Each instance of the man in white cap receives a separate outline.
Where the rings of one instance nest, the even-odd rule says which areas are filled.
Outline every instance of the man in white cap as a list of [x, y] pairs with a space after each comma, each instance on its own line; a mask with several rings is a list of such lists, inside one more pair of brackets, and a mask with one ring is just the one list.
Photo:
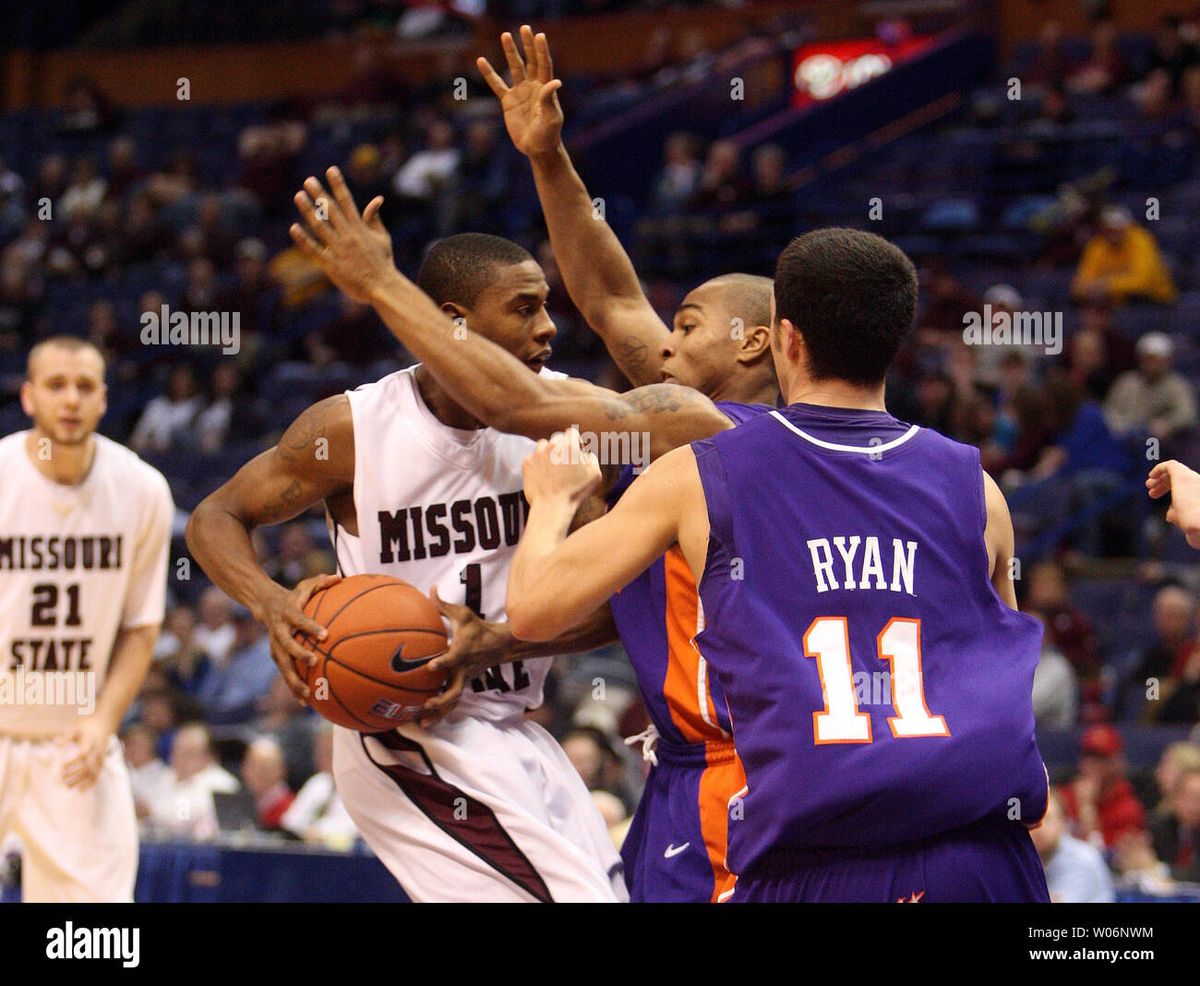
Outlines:
[[1098, 231], [1085, 247], [1070, 290], [1076, 300], [1108, 300], [1117, 305], [1134, 298], [1165, 304], [1175, 301], [1176, 288], [1153, 235], [1145, 228], [1136, 224], [1129, 210], [1120, 206], [1108, 206], [1102, 212]]
[[1137, 342], [1138, 368], [1119, 375], [1105, 402], [1105, 415], [1111, 429], [1118, 435], [1140, 430], [1163, 443], [1197, 424], [1196, 397], [1191, 383], [1181, 374], [1170, 369], [1175, 348], [1171, 337], [1161, 332], [1149, 332]]

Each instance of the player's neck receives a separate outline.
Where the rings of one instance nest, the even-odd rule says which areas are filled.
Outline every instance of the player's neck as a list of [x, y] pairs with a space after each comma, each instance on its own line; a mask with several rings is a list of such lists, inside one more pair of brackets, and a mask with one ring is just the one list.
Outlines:
[[437, 420], [447, 427], [463, 430], [479, 429], [485, 425], [463, 407], [455, 402], [436, 380], [430, 371], [423, 365], [416, 370], [416, 381], [421, 398]]
[[843, 381], [829, 380], [811, 381], [794, 381], [794, 385], [788, 388], [787, 404], [801, 403], [840, 408], [859, 409], [886, 412], [884, 383], [873, 386], [862, 387]]
[[86, 478], [94, 461], [96, 450], [95, 435], [89, 435], [85, 442], [74, 445], [55, 444], [52, 439], [36, 426], [27, 433], [25, 441], [25, 451], [34, 467], [44, 476], [53, 482], [69, 486], [78, 485]]
[[709, 397], [713, 402], [728, 402], [774, 406], [779, 402], [779, 389], [774, 378], [758, 380], [739, 378], [735, 375], [731, 380], [721, 383]]

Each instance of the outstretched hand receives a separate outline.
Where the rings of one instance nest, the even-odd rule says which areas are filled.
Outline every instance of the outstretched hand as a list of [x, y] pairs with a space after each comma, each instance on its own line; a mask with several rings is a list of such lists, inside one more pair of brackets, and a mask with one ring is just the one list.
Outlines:
[[1155, 500], [1170, 493], [1171, 503], [1166, 515], [1167, 521], [1181, 529], [1191, 547], [1200, 549], [1200, 475], [1175, 459], [1155, 464], [1146, 481], [1149, 496]]
[[331, 195], [316, 177], [309, 177], [293, 198], [304, 222], [292, 224], [289, 230], [291, 237], [304, 254], [314, 260], [329, 279], [349, 297], [362, 303], [369, 303], [371, 289], [382, 278], [395, 271], [391, 238], [378, 215], [384, 199], [378, 195], [368, 203], [361, 216], [339, 169], [331, 166], [326, 172]]
[[484, 79], [500, 102], [506, 127], [513, 144], [522, 154], [531, 157], [552, 153], [559, 145], [564, 116], [556, 94], [563, 82], [553, 77], [553, 66], [546, 37], [542, 32], [535, 36], [528, 24], [519, 28], [524, 59], [511, 33], [502, 33], [501, 42], [512, 79], [511, 86], [506, 84], [487, 59], [480, 56], [476, 63]]

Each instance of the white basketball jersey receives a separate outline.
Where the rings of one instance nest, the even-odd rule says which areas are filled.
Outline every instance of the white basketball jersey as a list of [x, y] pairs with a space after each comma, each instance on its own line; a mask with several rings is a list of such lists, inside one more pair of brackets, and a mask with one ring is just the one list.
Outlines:
[[[402, 579], [426, 593], [435, 584], [442, 600], [466, 605], [488, 621], [506, 620], [505, 600], [509, 567], [529, 509], [523, 495], [522, 462], [535, 447], [533, 440], [489, 429], [457, 430], [440, 423], [420, 397], [415, 365], [349, 392], [355, 447], [354, 501], [360, 535], [356, 538], [330, 521], [330, 530], [341, 574], [383, 573]], [[498, 722], [540, 705], [551, 657], [501, 664], [468, 684], [457, 707], [466, 714]]]
[[0, 440], [0, 670], [0, 734], [40, 737], [71, 728], [93, 703], [103, 685], [118, 630], [159, 623], [163, 621], [169, 549], [174, 507], [165, 477], [128, 449], [97, 434], [94, 461], [85, 479], [75, 487], [55, 483], [37, 470], [26, 449], [26, 430]]

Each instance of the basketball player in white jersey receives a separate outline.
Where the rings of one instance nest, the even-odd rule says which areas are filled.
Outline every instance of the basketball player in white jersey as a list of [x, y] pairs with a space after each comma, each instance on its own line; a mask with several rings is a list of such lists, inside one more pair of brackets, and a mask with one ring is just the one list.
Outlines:
[[[317, 404], [302, 413], [273, 448], [254, 459], [195, 509], [187, 538], [194, 557], [219, 586], [249, 607], [271, 632], [273, 656], [297, 696], [308, 695], [291, 662], [312, 657], [292, 636], [297, 628], [320, 640], [325, 632], [302, 613], [304, 602], [331, 577], [308, 579], [289, 591], [273, 583], [257, 562], [250, 536], [256, 526], [284, 521], [323, 501], [341, 575], [384, 572], [436, 593], [453, 624], [452, 648], [471, 651], [472, 667], [487, 668], [465, 687], [455, 709], [436, 723], [400, 722], [394, 731], [369, 736], [335, 726], [333, 771], [339, 795], [367, 842], [415, 901], [612, 901], [627, 899], [616, 851], [584, 785], [553, 738], [523, 714], [540, 704], [551, 655], [588, 649], [616, 639], [607, 611], [567, 638], [531, 647], [513, 640], [503, 619], [507, 569], [524, 524], [521, 465], [534, 442], [486, 428], [450, 399], [426, 368], [416, 366]], [[463, 233], [431, 247], [417, 281], [449, 313], [519, 357], [533, 373], [543, 373], [555, 329], [544, 307], [548, 290], [542, 270], [525, 250], [499, 237]]]
[[22, 844], [22, 898], [30, 902], [131, 902], [137, 863], [137, 828], [130, 781], [115, 734], [148, 669], [163, 616], [173, 504], [165, 478], [126, 448], [93, 432], [106, 409], [103, 358], [93, 345], [73, 337], [54, 337], [31, 350], [20, 400], [34, 427], [0, 438], [0, 763], [0, 843], [14, 833]]

